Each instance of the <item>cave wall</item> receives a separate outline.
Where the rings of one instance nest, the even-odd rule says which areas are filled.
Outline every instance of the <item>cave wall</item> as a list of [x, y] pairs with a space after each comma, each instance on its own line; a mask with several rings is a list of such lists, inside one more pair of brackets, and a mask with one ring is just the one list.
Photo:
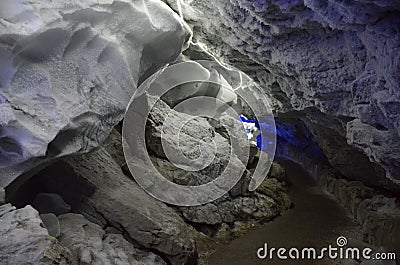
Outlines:
[[178, 57], [191, 34], [183, 20], [165, 4], [159, 0], [143, 1], [39, 1], [5, 0], [0, 3], [0, 187], [6, 187], [21, 174], [44, 162], [70, 154], [88, 152], [99, 146], [108, 136], [112, 128], [122, 120], [129, 101], [139, 83], [160, 68]]
[[[208, 50], [247, 73], [260, 83], [264, 90], [269, 95], [277, 114], [296, 111], [301, 113], [321, 146], [334, 145], [341, 142], [336, 151], [345, 157], [341, 158], [358, 167], [374, 162], [379, 165], [368, 165], [362, 170], [366, 172], [373, 166], [377, 171], [369, 171], [372, 178], [384, 183], [386, 177], [398, 184], [400, 180], [400, 45], [400, 3], [396, 1], [341, 1], [337, 0], [311, 1], [255, 1], [233, 0], [207, 1], [203, 0], [191, 1], [181, 0], [181, 8], [184, 17], [194, 29], [194, 42], [202, 43]], [[354, 149], [360, 154], [352, 158], [345, 150]], [[176, 1], [168, 1], [172, 8], [180, 10]], [[345, 175], [353, 174], [356, 170], [341, 170]], [[326, 130], [334, 132], [334, 136], [327, 135]], [[333, 165], [341, 166], [331, 159]], [[319, 130], [316, 126], [322, 126], [323, 130]]]

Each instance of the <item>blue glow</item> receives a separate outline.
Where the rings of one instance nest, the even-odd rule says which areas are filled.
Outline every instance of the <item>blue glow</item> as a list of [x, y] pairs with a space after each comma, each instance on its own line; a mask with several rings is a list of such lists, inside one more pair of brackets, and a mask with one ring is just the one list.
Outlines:
[[[266, 116], [260, 117], [256, 120], [249, 119], [242, 115], [238, 118], [244, 125], [246, 133], [248, 134], [250, 140], [262, 151], [270, 155], [274, 155], [274, 143], [271, 138], [276, 136], [277, 140], [277, 150], [285, 150], [282, 147], [289, 145], [297, 149], [302, 153], [318, 159], [326, 159], [322, 151], [305, 125], [295, 124], [284, 122], [286, 121], [281, 122], [277, 120], [274, 127], [273, 117]], [[252, 130], [247, 126], [252, 126]]]
[[240, 115], [238, 119], [243, 125], [244, 128], [248, 136], [248, 140], [252, 140], [254, 138], [254, 134], [257, 134], [259, 130], [255, 125], [255, 120], [253, 120], [249, 119], [242, 115]]
[[256, 122], [256, 127], [262, 132], [257, 136], [256, 141], [257, 147], [262, 151], [270, 155], [274, 155], [275, 149], [274, 142], [270, 139], [275, 138], [276, 132], [274, 125], [273, 127], [274, 122], [273, 117], [269, 116], [261, 116]]
[[281, 120], [276, 120], [277, 136], [277, 149], [278, 155], [285, 155], [279, 153], [286, 149], [284, 147], [289, 145], [297, 149], [298, 151], [316, 159], [326, 160], [326, 158], [322, 151], [316, 142], [313, 136], [305, 125], [301, 123], [297, 122], [291, 123], [291, 121], [287, 121]]
[[261, 150], [269, 154], [273, 155], [274, 147], [274, 142], [270, 138], [275, 136], [276, 132], [274, 128], [273, 123], [272, 117], [267, 116], [259, 118], [262, 121], [249, 119], [242, 115], [240, 115], [238, 119], [244, 125], [246, 133], [248, 134], [249, 140], [253, 140], [253, 143]]
[[240, 115], [238, 119], [239, 121], [247, 123], [256, 123], [256, 120], [247, 119], [245, 116], [241, 115]]

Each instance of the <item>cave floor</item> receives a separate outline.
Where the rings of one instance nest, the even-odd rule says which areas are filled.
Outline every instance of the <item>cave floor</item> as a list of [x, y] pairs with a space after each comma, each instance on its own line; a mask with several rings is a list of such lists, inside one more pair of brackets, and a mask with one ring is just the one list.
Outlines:
[[302, 247], [313, 247], [318, 249], [329, 245], [336, 246], [336, 239], [340, 236], [344, 236], [349, 239], [359, 239], [361, 234], [360, 228], [348, 215], [345, 209], [338, 204], [333, 198], [314, 185], [311, 177], [301, 166], [289, 161], [280, 161], [286, 170], [289, 186], [289, 194], [295, 206], [282, 216], [251, 231], [225, 245], [217, 247], [216, 251], [207, 258], [206, 264], [211, 265], [240, 265], [277, 264], [316, 264], [321, 265], [350, 264], [345, 261], [323, 260], [277, 260], [277, 256], [272, 260], [268, 259], [262, 260], [258, 259], [256, 254], [258, 249], [267, 243], [269, 248], [273, 247], [277, 248], [282, 247], [289, 249], [292, 247], [304, 248]]

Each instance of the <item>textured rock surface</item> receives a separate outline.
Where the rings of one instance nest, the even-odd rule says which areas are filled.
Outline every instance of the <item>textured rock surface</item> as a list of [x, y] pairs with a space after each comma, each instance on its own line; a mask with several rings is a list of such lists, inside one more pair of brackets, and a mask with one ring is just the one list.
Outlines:
[[[392, 182], [386, 178], [386, 171], [379, 165], [374, 163], [370, 163], [368, 157], [360, 150], [355, 148], [346, 142], [346, 138], [342, 136], [335, 130], [333, 130], [324, 124], [319, 124], [311, 121], [306, 118], [303, 120], [309, 130], [329, 161], [329, 163], [344, 175], [351, 179], [361, 181], [370, 186], [379, 186], [388, 189], [395, 189], [395, 188]], [[330, 123], [333, 124], [332, 120]]]
[[0, 205], [4, 204], [5, 202], [5, 190], [2, 188], [0, 188]]
[[[236, 65], [240, 65], [261, 83], [267, 93], [276, 97], [275, 106], [282, 111], [295, 110], [302, 111], [311, 107], [325, 114], [342, 119], [345, 126], [340, 129], [340, 134], [346, 136], [349, 143], [363, 151], [371, 160], [380, 164], [386, 171], [389, 178], [399, 181], [400, 108], [399, 72], [400, 5], [398, 1], [300, 1], [262, 1], [224, 0], [211, 2], [206, 0], [198, 1], [182, 0], [183, 15], [194, 25], [196, 40], [205, 43], [209, 48]], [[232, 48], [250, 57], [237, 56]], [[176, 1], [168, 1], [174, 7]]]
[[381, 195], [366, 187], [362, 183], [356, 182], [349, 182], [344, 180], [328, 179], [328, 191], [335, 195], [343, 206], [349, 209], [355, 220], [357, 220], [362, 227], [363, 235], [363, 240], [374, 246], [383, 246], [388, 248], [392, 251], [399, 253], [400, 236], [400, 208], [395, 198], [391, 198]]
[[126, 107], [138, 83], [143, 79], [177, 57], [190, 34], [182, 20], [162, 2], [157, 0], [145, 1], [110, 1], [106, 0], [92, 1], [50, 1], [30, 2], [19, 0], [5, 0], [0, 3], [0, 172], [0, 186], [6, 186], [20, 174], [43, 160], [78, 152], [88, 152], [103, 142], [111, 130], [122, 118]]
[[[150, 113], [146, 137], [148, 149], [152, 151], [152, 161], [158, 171], [169, 180], [181, 185], [200, 185], [210, 182], [220, 175], [232, 158], [235, 164], [244, 163], [230, 154], [230, 141], [219, 134], [206, 118], [198, 117], [191, 119], [188, 114], [178, 112], [170, 108], [160, 100], [154, 107]], [[290, 200], [283, 185], [275, 179], [267, 179], [263, 184], [260, 192], [249, 192], [249, 185], [252, 174], [246, 169], [242, 177], [229, 193], [217, 200], [203, 205], [191, 207], [178, 207], [181, 213], [186, 220], [192, 223], [214, 225], [225, 223], [233, 223], [237, 221], [248, 221], [252, 220], [265, 221], [275, 218], [290, 207]], [[195, 157], [199, 155], [199, 151], [196, 147], [198, 139], [203, 139], [207, 143], [207, 139], [212, 139], [217, 146], [214, 160], [205, 168], [194, 172], [183, 170], [173, 165], [162, 150], [161, 141], [162, 133], [175, 152], [183, 152]], [[183, 127], [179, 138], [180, 144], [172, 143], [177, 137], [171, 133], [170, 127], [176, 127], [188, 120], [187, 126]], [[275, 170], [271, 172], [279, 177], [283, 174], [275, 163]], [[234, 119], [238, 126], [231, 126], [237, 131], [243, 131], [243, 126]], [[214, 148], [211, 144], [205, 151], [213, 152]], [[167, 117], [170, 123], [163, 123]]]
[[[183, 166], [189, 167], [193, 169], [201, 168], [205, 165], [211, 164], [204, 169], [196, 171], [203, 177], [197, 178], [185, 178], [186, 183], [179, 183], [189, 185], [200, 185], [208, 182], [216, 178], [226, 167], [231, 160], [237, 172], [241, 172], [245, 167], [246, 161], [242, 161], [238, 157], [242, 158], [241, 154], [231, 154], [231, 147], [228, 139], [225, 138], [215, 131], [206, 118], [198, 117], [193, 116], [170, 109], [167, 104], [162, 101], [158, 101], [154, 106], [149, 116], [148, 125], [146, 129], [146, 142], [147, 148], [160, 158], [176, 158], [171, 155], [182, 152], [189, 160], [182, 161]], [[234, 134], [233, 137], [246, 137], [242, 125], [234, 118], [232, 125]], [[169, 174], [171, 178], [178, 178], [179, 174]], [[166, 147], [172, 151], [166, 155], [164, 151]], [[176, 128], [180, 128], [179, 138], [176, 134]], [[199, 164], [192, 164], [192, 160], [196, 161]], [[182, 172], [191, 173], [191, 171], [180, 171]], [[239, 143], [247, 144], [247, 141]], [[215, 158], [209, 162], [209, 158]], [[180, 129], [181, 124], [185, 125]], [[200, 144], [203, 148], [198, 148]]]
[[[350, 181], [343, 179], [339, 179], [341, 174], [330, 166], [313, 162], [314, 168], [310, 167], [310, 173], [322, 188], [333, 195], [338, 201], [342, 205], [346, 208], [355, 221], [359, 223], [362, 229], [362, 240], [376, 247], [384, 246], [392, 251], [399, 252], [398, 247], [400, 243], [400, 208], [395, 198], [388, 195], [383, 195], [371, 188], [366, 186], [361, 182], [355, 181]], [[307, 160], [299, 160], [299, 162], [308, 163]]]
[[60, 234], [60, 224], [58, 219], [56, 215], [52, 213], [49, 213], [45, 214], [41, 214], [40, 217], [44, 224], [44, 225], [48, 231], [49, 235], [53, 237], [58, 237]]
[[[173, 264], [181, 264], [190, 263], [191, 259], [195, 257], [195, 246], [188, 234], [189, 228], [175, 212], [164, 204], [158, 201], [149, 195], [134, 182], [127, 177], [123, 175], [122, 170], [103, 148], [90, 154], [67, 158], [65, 160], [71, 167], [75, 175], [79, 176], [95, 187], [95, 191], [90, 197], [85, 199], [81, 205], [81, 211], [89, 215], [93, 214], [92, 218], [98, 222], [102, 220], [126, 232], [128, 236], [146, 248], [154, 249], [167, 256]], [[59, 183], [61, 190], [63, 180], [60, 178]]]
[[30, 206], [21, 209], [17, 209], [9, 204], [0, 206], [0, 264], [15, 264], [24, 265], [33, 264], [42, 265], [47, 264], [51, 265], [58, 264], [66, 265], [71, 264], [71, 257], [69, 251], [60, 245], [55, 238], [49, 236], [46, 228], [42, 227], [42, 222], [37, 211]]
[[[273, 178], [268, 178], [264, 180], [264, 182], [258, 187], [257, 191], [262, 194], [263, 194], [273, 199], [276, 203], [278, 207], [278, 211], [281, 213], [288, 209], [291, 205], [291, 201], [289, 196], [288, 196], [286, 187], [280, 182], [277, 179]], [[274, 172], [273, 171], [272, 176], [274, 176]], [[277, 165], [279, 164], [274, 164]]]
[[125, 158], [123, 151], [122, 142], [122, 136], [117, 130], [113, 129], [108, 137], [102, 146], [110, 155], [119, 166], [122, 167], [127, 164], [126, 163]]
[[90, 222], [81, 215], [77, 214], [67, 214], [59, 217], [61, 228], [61, 236], [58, 238], [61, 244], [71, 250], [73, 257], [73, 261], [77, 264], [105, 264], [116, 265], [129, 264], [152, 265], [165, 265], [166, 263], [158, 256], [154, 254], [141, 251], [125, 240], [123, 236], [119, 234], [106, 233], [100, 226]]
[[[319, 113], [313, 112], [313, 118], [310, 120], [311, 114], [309, 114], [305, 117], [296, 117], [286, 118], [282, 115], [276, 119], [279, 144], [277, 150], [277, 155], [286, 157], [294, 160], [302, 164], [307, 170], [311, 170], [315, 167], [315, 163], [323, 162], [328, 163], [338, 170], [342, 175], [351, 180], [357, 180], [373, 187], [378, 187], [390, 190], [399, 191], [399, 186], [393, 184], [393, 182], [386, 177], [386, 172], [381, 166], [374, 163], [370, 163], [368, 157], [361, 151], [353, 147], [347, 143], [345, 138], [334, 128], [341, 127], [335, 119], [323, 119]], [[304, 161], [307, 157], [311, 160], [308, 162]]]
[[[344, 178], [343, 174], [329, 164], [327, 160], [319, 159], [315, 155], [314, 148], [307, 148], [296, 146], [287, 136], [286, 141], [282, 141], [277, 151], [279, 155], [287, 157], [302, 165], [309, 173], [323, 190], [333, 195], [338, 201], [361, 227], [361, 239], [366, 242], [377, 247], [383, 246], [388, 248], [392, 251], [398, 251], [398, 246], [400, 243], [399, 233], [400, 209], [398, 202], [398, 193], [385, 191], [383, 192], [379, 189], [368, 187], [364, 183], [374, 184], [378, 184], [377, 180], [373, 174], [373, 170], [371, 168], [371, 175], [363, 176], [362, 181], [352, 181]], [[307, 139], [307, 134], [305, 130], [301, 130], [302, 134], [298, 139], [300, 143], [311, 143]], [[354, 151], [350, 149], [348, 154], [342, 154], [345, 156], [352, 155]], [[343, 160], [342, 166], [346, 167], [350, 164]], [[290, 125], [297, 124], [290, 121], [285, 121]], [[379, 183], [383, 186], [387, 186], [389, 183]]]

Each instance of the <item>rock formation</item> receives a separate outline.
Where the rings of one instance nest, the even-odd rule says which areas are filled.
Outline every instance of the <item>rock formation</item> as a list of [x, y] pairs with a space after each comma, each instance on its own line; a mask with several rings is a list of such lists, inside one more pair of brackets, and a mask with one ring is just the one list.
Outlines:
[[[190, 115], [170, 109], [167, 104], [160, 101], [154, 107], [149, 117], [146, 139], [148, 148], [152, 153], [151, 159], [158, 171], [169, 180], [182, 185], [200, 185], [210, 182], [220, 175], [229, 166], [228, 163], [234, 161], [234, 165], [238, 168], [233, 174], [239, 172], [239, 163], [244, 163], [230, 152], [230, 146], [229, 137], [225, 138], [214, 129], [206, 118], [198, 117], [191, 119]], [[187, 222], [193, 223], [213, 225], [238, 221], [260, 220], [267, 221], [278, 216], [290, 207], [290, 200], [285, 193], [286, 189], [275, 178], [267, 179], [259, 189], [260, 192], [249, 192], [249, 185], [252, 174], [247, 168], [237, 184], [225, 195], [213, 202], [193, 207], [178, 207]], [[173, 151], [171, 153], [185, 152], [188, 157], [197, 157], [204, 154], [197, 146], [197, 139], [202, 139], [204, 145], [210, 143], [205, 152], [215, 152], [214, 160], [205, 168], [194, 172], [181, 169], [169, 162], [168, 158], [162, 150], [161, 135]], [[176, 137], [170, 127], [177, 127], [188, 119], [189, 121], [183, 128], [179, 138], [179, 145], [172, 143]], [[243, 128], [236, 118], [232, 120], [232, 126], [238, 135]], [[167, 117], [171, 123], [163, 125], [162, 121], [166, 121]], [[211, 143], [215, 143], [217, 147], [215, 151]], [[179, 150], [180, 145], [184, 150]], [[250, 156], [249, 161], [254, 159]]]
[[[255, 224], [273, 220], [292, 206], [284, 180], [285, 170], [275, 161], [267, 178], [255, 191], [248, 191], [262, 153], [272, 162], [271, 153], [259, 151], [256, 147], [232, 143], [228, 128], [247, 144], [247, 134], [237, 118], [223, 113], [218, 121], [202, 116], [194, 117], [195, 105], [172, 109], [181, 101], [201, 95], [217, 98], [249, 118], [256, 118], [253, 109], [266, 96], [276, 118], [277, 155], [301, 163], [324, 190], [334, 195], [360, 226], [362, 239], [372, 245], [399, 246], [400, 208], [395, 196], [400, 190], [400, 3], [395, 0], [346, 1], [334, 0], [255, 1], [235, 0], [101, 0], [79, 1], [46, 0], [42, 1], [0, 0], [0, 264], [118, 264], [193, 265], [198, 263], [199, 242], [224, 241]], [[133, 163], [145, 180], [156, 174], [138, 160], [126, 162], [120, 125], [132, 96], [146, 79], [168, 64], [175, 65], [188, 61], [198, 74], [221, 84], [184, 84], [159, 99], [149, 96], [144, 108], [155, 102], [146, 122], [144, 135], [133, 134], [133, 138], [143, 138], [143, 150], [156, 170], [170, 181], [183, 186], [199, 186], [212, 181], [231, 164], [238, 183], [216, 200], [189, 206], [159, 201], [144, 190], [130, 167]], [[206, 60], [236, 66], [219, 72], [223, 66], [210, 69], [193, 60]], [[245, 103], [233, 92], [242, 87], [251, 100]], [[249, 155], [248, 162], [231, 152], [232, 145]], [[187, 159], [184, 165], [171, 160], [172, 155], [183, 154]], [[178, 72], [183, 76], [188, 73], [184, 67]], [[169, 80], [162, 80], [157, 85], [164, 85]], [[275, 141], [269, 143], [275, 152]]]
[[[396, 1], [353, 1], [347, 2], [331, 0], [325, 1], [247, 1], [237, 0], [205, 1], [172, 1], [168, 3], [177, 10], [181, 9], [183, 15], [194, 29], [194, 41], [200, 43], [210, 51], [254, 77], [262, 86], [266, 93], [274, 97], [276, 113], [280, 113], [295, 110], [305, 114], [310, 123], [332, 129], [353, 147], [364, 153], [367, 159], [380, 165], [387, 172], [382, 175], [382, 168], [373, 173], [378, 180], [386, 176], [398, 184], [400, 168], [400, 129], [399, 54], [400, 22], [399, 18], [400, 4]], [[354, 164], [361, 164], [350, 156], [345, 157]], [[313, 131], [317, 136], [320, 132]], [[342, 171], [349, 176], [349, 172]]]
[[55, 238], [49, 236], [48, 231], [42, 226], [42, 222], [37, 211], [30, 206], [21, 209], [17, 209], [9, 204], [6, 204], [0, 207], [0, 263], [3, 264], [57, 264], [64, 265], [71, 264], [71, 253], [65, 248], [60, 245]]
[[138, 249], [125, 239], [122, 234], [108, 233], [101, 228], [100, 226], [90, 222], [81, 215], [77, 214], [66, 214], [59, 217], [61, 229], [61, 234], [59, 238], [60, 243], [72, 250], [73, 261], [77, 264], [132, 264], [155, 265], [165, 265], [166, 263], [158, 256], [154, 254], [144, 252]]
[[113, 127], [122, 120], [125, 109], [138, 84], [155, 71], [178, 56], [190, 34], [183, 21], [166, 5], [159, 0], [143, 1], [48, 1], [32, 2], [5, 0], [0, 3], [0, 151], [0, 186], [4, 187], [11, 183], [18, 175], [47, 160], [75, 153], [85, 153], [100, 145], [107, 137]]

